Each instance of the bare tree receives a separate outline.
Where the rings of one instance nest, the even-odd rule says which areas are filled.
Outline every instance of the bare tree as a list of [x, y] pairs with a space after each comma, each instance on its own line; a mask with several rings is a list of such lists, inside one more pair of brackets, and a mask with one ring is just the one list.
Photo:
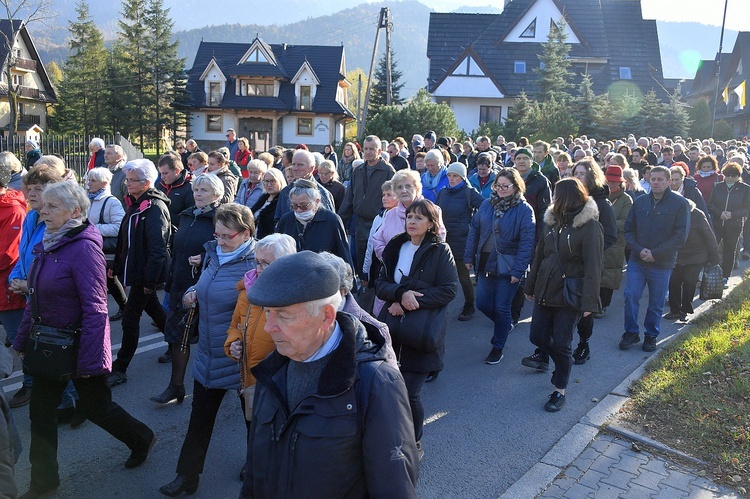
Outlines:
[[8, 143], [12, 143], [18, 130], [18, 96], [20, 89], [20, 84], [14, 84], [12, 76], [12, 69], [16, 66], [18, 58], [13, 49], [20, 31], [30, 24], [38, 22], [47, 25], [48, 21], [55, 17], [51, 10], [52, 0], [0, 0], [0, 10], [8, 21], [9, 27], [7, 31], [0, 30], [0, 42], [4, 47], [7, 55], [5, 61], [0, 61], [3, 65], [2, 70], [7, 82], [7, 94], [10, 115]]

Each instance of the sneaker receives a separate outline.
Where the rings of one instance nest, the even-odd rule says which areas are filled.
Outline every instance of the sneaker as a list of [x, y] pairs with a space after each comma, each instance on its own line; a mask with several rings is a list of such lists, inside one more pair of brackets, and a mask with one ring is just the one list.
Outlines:
[[743, 260], [750, 260], [750, 252], [744, 251], [741, 254], [742, 261]]
[[688, 320], [687, 315], [689, 314], [682, 313], [681, 315], [680, 313], [679, 321], [682, 322], [687, 322]]
[[680, 316], [680, 314], [676, 312], [671, 312], [670, 310], [670, 312], [665, 315], [664, 314], [664, 319], [669, 320], [677, 320]]
[[588, 342], [580, 342], [575, 350], [573, 354], [574, 364], [579, 365], [585, 364], [590, 358], [590, 351], [589, 347]]
[[530, 356], [523, 358], [521, 362], [523, 366], [529, 367], [544, 372], [548, 371], [549, 365], [549, 359], [547, 355], [540, 352], [536, 352]]
[[485, 360], [485, 364], [492, 365], [498, 364], [503, 358], [503, 350], [498, 348], [493, 347], [488, 355]]
[[619, 344], [619, 348], [626, 351], [630, 347], [640, 342], [640, 338], [638, 333], [629, 333], [627, 332], [622, 335], [622, 338]]
[[475, 308], [472, 306], [464, 306], [464, 307], [461, 313], [458, 317], [459, 322], [460, 321], [467, 321], [472, 319], [475, 313]]
[[425, 380], [425, 383], [431, 383], [435, 381], [439, 375], [441, 373], [438, 371], [436, 372], [430, 372]]
[[556, 412], [560, 410], [564, 406], [565, 402], [565, 395], [564, 395], [557, 391], [554, 391], [549, 397], [549, 401], [545, 404], [544, 409], [549, 412]]
[[9, 406], [12, 408], [16, 408], [21, 407], [29, 403], [31, 394], [31, 389], [24, 385], [13, 395], [9, 401]]
[[106, 381], [110, 388], [127, 382], [127, 377], [126, 373], [117, 371], [112, 371], [107, 377]]
[[644, 335], [644, 341], [642, 346], [642, 350], [646, 352], [651, 352], [655, 351], [657, 347], [656, 340], [656, 336], [648, 335]]
[[109, 317], [110, 322], [120, 321], [122, 318], [123, 314], [123, 310], [124, 309], [120, 308], [117, 313]]
[[607, 307], [605, 306], [600, 309], [600, 311], [594, 313], [593, 316], [594, 318], [599, 319], [604, 318], [606, 315], [607, 311]]
[[171, 363], [172, 361], [172, 352], [170, 346], [168, 346], [166, 352], [158, 357], [158, 363], [164, 364], [165, 363]]

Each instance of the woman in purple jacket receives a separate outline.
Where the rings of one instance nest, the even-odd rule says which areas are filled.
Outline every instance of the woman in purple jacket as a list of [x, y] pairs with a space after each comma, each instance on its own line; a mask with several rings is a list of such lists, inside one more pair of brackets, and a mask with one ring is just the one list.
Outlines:
[[[42, 324], [53, 327], [79, 330], [77, 364], [72, 380], [80, 396], [79, 404], [89, 419], [127, 445], [132, 452], [125, 463], [125, 468], [135, 468], [143, 463], [156, 439], [153, 431], [112, 401], [106, 378], [112, 363], [107, 306], [106, 270], [100, 233], [85, 217], [90, 204], [86, 193], [79, 185], [63, 182], [48, 185], [42, 195], [43, 205], [39, 213], [46, 226], [42, 241], [34, 247], [34, 261], [29, 277], [29, 288], [34, 290]], [[57, 419], [55, 411], [68, 381], [57, 382], [35, 377], [30, 402], [31, 440], [29, 457], [31, 464], [31, 483], [29, 497], [55, 492], [59, 485], [57, 458]], [[32, 328], [31, 308], [27, 306], [13, 347], [23, 358]]]

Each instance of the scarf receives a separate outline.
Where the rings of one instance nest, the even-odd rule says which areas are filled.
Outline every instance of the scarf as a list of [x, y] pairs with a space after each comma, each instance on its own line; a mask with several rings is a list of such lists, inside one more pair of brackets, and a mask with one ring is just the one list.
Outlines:
[[494, 215], [502, 219], [506, 212], [515, 206], [521, 204], [524, 200], [523, 196], [519, 193], [516, 193], [512, 196], [502, 198], [498, 196], [496, 192], [492, 191], [490, 198], [490, 202], [494, 209]]
[[715, 172], [714, 170], [708, 171], [699, 170], [699, 175], [703, 178], [707, 178], [715, 174]]
[[201, 208], [197, 208], [197, 206], [193, 211], [193, 215], [197, 217], [212, 210], [212, 209], [217, 208], [220, 204], [218, 200], [214, 202]]
[[458, 190], [463, 187], [466, 183], [466, 182], [462, 180], [460, 183], [455, 186], [450, 186], [450, 185], [446, 187], [448, 190], [454, 190], [452, 191]]
[[341, 158], [344, 164], [351, 164], [356, 158], [354, 155], [346, 156], [347, 155], [342, 155], [342, 158]]
[[253, 240], [254, 239], [250, 238], [235, 250], [230, 252], [224, 252], [220, 246], [217, 246], [217, 254], [219, 261], [220, 266], [231, 261], [236, 257], [241, 254], [249, 247]]
[[69, 231], [84, 224], [81, 220], [71, 218], [64, 223], [57, 231], [51, 231], [47, 228], [43, 235], [43, 246], [45, 251], [47, 251], [57, 244]]
[[89, 192], [88, 195], [90, 201], [92, 201], [96, 200], [97, 197], [105, 191], [105, 187], [102, 188], [94, 192]]
[[246, 292], [250, 292], [250, 289], [258, 278], [257, 269], [252, 269], [245, 274], [243, 282]]
[[443, 173], [446, 171], [446, 167], [441, 167], [437, 174], [433, 176], [429, 171], [425, 171], [425, 174], [422, 175], [422, 179], [423, 188], [429, 190], [436, 189], [442, 178]]

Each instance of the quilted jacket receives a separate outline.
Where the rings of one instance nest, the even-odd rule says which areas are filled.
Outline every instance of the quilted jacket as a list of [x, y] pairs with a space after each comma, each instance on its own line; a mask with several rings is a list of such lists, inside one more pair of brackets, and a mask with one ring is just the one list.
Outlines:
[[18, 295], [8, 290], [9, 276], [19, 257], [19, 245], [21, 238], [21, 228], [26, 212], [26, 205], [24, 196], [20, 191], [8, 190], [0, 196], [0, 311], [21, 309], [25, 307], [25, 300], [22, 295]]
[[[110, 327], [107, 315], [107, 299], [106, 268], [101, 235], [94, 225], [87, 221], [82, 226], [71, 230], [53, 247], [45, 251], [41, 242], [35, 246], [34, 251], [36, 269], [34, 278], [29, 287], [34, 288], [39, 304], [39, 312], [43, 324], [60, 328], [80, 328], [76, 376], [101, 376], [110, 372], [112, 363], [110, 336]], [[16, 351], [24, 352], [28, 341], [32, 323], [30, 304], [26, 309], [13, 346]]]

